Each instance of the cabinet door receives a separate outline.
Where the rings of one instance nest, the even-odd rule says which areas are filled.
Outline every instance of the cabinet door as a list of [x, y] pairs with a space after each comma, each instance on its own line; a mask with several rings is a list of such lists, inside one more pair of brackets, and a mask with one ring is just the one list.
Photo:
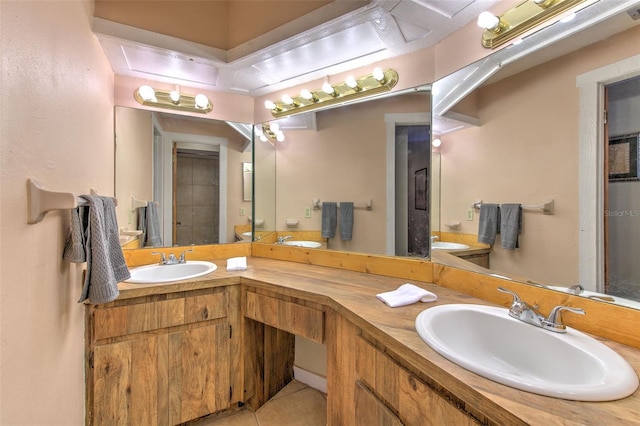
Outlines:
[[170, 424], [178, 424], [227, 408], [231, 397], [230, 374], [230, 327], [228, 323], [221, 323], [169, 334], [169, 418]]
[[403, 426], [402, 422], [379, 400], [367, 389], [360, 382], [356, 382], [355, 393], [355, 412], [356, 426]]
[[92, 416], [94, 425], [152, 425], [167, 425], [166, 405], [167, 373], [166, 367], [167, 357], [167, 336], [150, 336], [134, 340], [98, 346], [94, 348], [92, 373], [94, 382], [93, 393]]

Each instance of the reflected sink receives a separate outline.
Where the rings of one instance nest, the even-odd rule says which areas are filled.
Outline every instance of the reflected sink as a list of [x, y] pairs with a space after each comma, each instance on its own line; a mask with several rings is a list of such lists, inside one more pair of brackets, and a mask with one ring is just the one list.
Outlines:
[[468, 249], [471, 247], [467, 245], [459, 243], [447, 242], [436, 241], [431, 244], [432, 249]]
[[289, 240], [291, 241], [285, 241], [282, 243], [283, 245], [294, 246], [309, 248], [316, 248], [321, 247], [322, 244], [318, 242], [312, 241], [305, 241], [297, 240], [299, 241], [293, 240]]
[[134, 268], [130, 270], [131, 278], [125, 281], [129, 283], [147, 284], [152, 283], [161, 283], [173, 281], [189, 279], [205, 275], [216, 270], [218, 265], [205, 261], [187, 261], [186, 263], [166, 265], [153, 264]]
[[514, 388], [546, 396], [579, 401], [607, 401], [619, 399], [629, 396], [638, 388], [638, 377], [632, 367], [619, 355], [607, 346], [592, 337], [567, 326], [567, 334], [554, 333], [510, 317], [507, 308], [466, 304], [452, 304], [433, 307], [420, 313], [416, 319], [416, 328], [419, 335], [427, 344], [444, 357], [466, 369], [491, 380]]

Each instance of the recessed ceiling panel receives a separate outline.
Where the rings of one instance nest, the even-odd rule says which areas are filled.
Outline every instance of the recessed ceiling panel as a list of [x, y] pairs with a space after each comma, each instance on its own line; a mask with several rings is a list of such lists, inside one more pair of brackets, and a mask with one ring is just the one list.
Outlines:
[[122, 50], [127, 64], [130, 70], [158, 76], [173, 78], [187, 82], [216, 86], [218, 77], [218, 68], [205, 59], [189, 56], [174, 52], [137, 46], [122, 45]]
[[450, 19], [473, 2], [473, 0], [411, 0], [412, 2], [417, 4], [423, 7], [431, 10], [445, 17]]
[[372, 26], [367, 22], [314, 41], [263, 61], [257, 63], [252, 66], [266, 75], [270, 76], [274, 82], [282, 81], [341, 63], [366, 55], [384, 50], [386, 47]]
[[431, 32], [428, 28], [397, 18], [395, 18], [398, 26], [405, 40], [409, 42], [428, 36]]

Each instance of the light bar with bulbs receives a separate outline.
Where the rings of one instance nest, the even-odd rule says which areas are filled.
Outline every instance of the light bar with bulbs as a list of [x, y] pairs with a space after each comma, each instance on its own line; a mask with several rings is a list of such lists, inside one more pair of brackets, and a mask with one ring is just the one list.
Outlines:
[[266, 123], [262, 123], [261, 127], [255, 127], [255, 135], [259, 137], [262, 142], [268, 142], [275, 146], [275, 142], [283, 142], [285, 138], [284, 134], [279, 125], [277, 121]]
[[477, 24], [484, 29], [481, 42], [484, 47], [493, 49], [523, 34], [536, 26], [545, 22], [555, 17], [586, 0], [525, 0], [506, 12], [499, 16], [495, 16], [489, 12], [483, 12], [479, 15]]
[[271, 111], [273, 116], [278, 118], [310, 111], [328, 106], [347, 102], [389, 91], [398, 83], [398, 73], [392, 69], [383, 70], [377, 67], [371, 74], [357, 78], [350, 76], [344, 82], [336, 84], [325, 82], [321, 88], [314, 91], [304, 90], [296, 97], [285, 95], [277, 102], [267, 100], [264, 106]]
[[177, 88], [173, 91], [166, 91], [152, 88], [151, 86], [143, 85], [134, 92], [134, 97], [136, 101], [143, 105], [162, 108], [166, 108], [183, 111], [201, 113], [205, 114], [212, 111], [213, 107], [207, 96], [203, 94], [192, 95], [183, 93]]

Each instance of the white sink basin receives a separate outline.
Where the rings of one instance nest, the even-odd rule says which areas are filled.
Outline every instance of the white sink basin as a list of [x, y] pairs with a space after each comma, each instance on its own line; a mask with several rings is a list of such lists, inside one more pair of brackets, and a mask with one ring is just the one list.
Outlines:
[[479, 375], [507, 386], [534, 393], [563, 399], [583, 401], [607, 401], [619, 399], [629, 396], [638, 388], [638, 377], [633, 369], [621, 356], [596, 339], [569, 327], [566, 334], [551, 332], [510, 317], [506, 308], [466, 304], [452, 304], [433, 307], [420, 313], [416, 319], [416, 329], [421, 338], [438, 353], [453, 362]]
[[468, 249], [471, 247], [467, 245], [460, 243], [446, 242], [436, 241], [431, 244], [432, 249]]
[[217, 265], [213, 263], [205, 261], [187, 261], [186, 263], [167, 265], [162, 265], [156, 264], [138, 267], [134, 268], [130, 270], [131, 276], [132, 277], [125, 282], [132, 283], [146, 284], [153, 283], [160, 283], [188, 279], [198, 277], [217, 270]]
[[312, 241], [300, 241], [292, 240], [294, 241], [289, 240], [282, 243], [283, 245], [294, 246], [309, 248], [316, 248], [321, 247], [322, 244], [318, 242]]

